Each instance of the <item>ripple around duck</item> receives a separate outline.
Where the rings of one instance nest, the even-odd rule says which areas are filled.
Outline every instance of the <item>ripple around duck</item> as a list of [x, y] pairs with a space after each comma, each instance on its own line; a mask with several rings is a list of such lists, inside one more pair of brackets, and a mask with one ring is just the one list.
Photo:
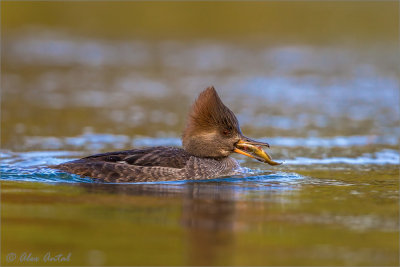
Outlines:
[[[0, 153], [1, 163], [1, 180], [38, 182], [49, 183], [98, 183], [94, 180], [89, 178], [81, 178], [80, 176], [59, 171], [48, 167], [81, 157], [84, 153], [69, 151], [44, 151], [18, 152], [3, 151]], [[146, 184], [150, 185], [155, 184], [169, 186], [182, 186], [195, 183], [200, 184], [215, 185], [229, 187], [237, 191], [244, 190], [292, 190], [301, 185], [320, 183], [314, 179], [305, 177], [295, 173], [293, 168], [284, 172], [280, 171], [261, 170], [246, 168], [241, 168], [236, 175], [228, 177], [224, 177], [213, 179], [200, 180], [172, 181], [137, 183], [128, 183], [131, 184]], [[286, 160], [285, 164], [290, 165], [333, 164], [344, 163], [350, 166], [360, 164], [398, 164], [399, 160], [399, 152], [387, 149], [372, 155], [368, 155], [358, 158], [329, 158], [321, 159], [299, 158], [292, 160]], [[327, 179], [323, 183], [330, 183]]]
[[[0, 156], [2, 162], [1, 167], [1, 180], [33, 182], [54, 183], [95, 183], [95, 181], [89, 178], [82, 178], [78, 175], [70, 174], [46, 167], [46, 166], [59, 164], [66, 161], [73, 160], [82, 153], [67, 151], [43, 151], [23, 152], [19, 153], [7, 151], [1, 151]], [[206, 183], [216, 185], [228, 185], [236, 188], [257, 189], [264, 187], [271, 189], [288, 189], [302, 179], [302, 177], [294, 173], [277, 172], [256, 170], [245, 168], [241, 168], [237, 175], [229, 177], [224, 177], [220, 178], [194, 181], [193, 180], [179, 181], [152, 182], [140, 183], [128, 183], [131, 184], [155, 184], [180, 186], [192, 183]]]
[[[123, 184], [141, 185], [139, 184], [156, 185], [164, 185], [181, 186], [193, 183], [206, 183], [216, 185], [229, 185], [235, 187], [244, 187], [247, 189], [258, 189], [262, 186], [267, 186], [271, 189], [276, 189], [282, 187], [287, 187], [297, 183], [302, 177], [293, 173], [275, 172], [259, 172], [255, 170], [252, 172], [248, 172], [230, 177], [215, 178], [215, 179], [175, 181], [149, 182], [125, 183]], [[17, 166], [3, 164], [0, 166], [1, 176], [1, 180], [25, 182], [59, 183], [98, 183], [94, 180], [89, 178], [83, 178], [78, 175], [68, 173], [45, 167], [36, 167], [29, 164], [23, 167], [21, 163]]]
[[48, 168], [34, 168], [12, 167], [4, 165], [1, 165], [1, 180], [7, 180], [23, 182], [31, 182], [54, 183], [89, 183], [94, 181], [87, 178], [82, 178], [78, 175], [60, 172], [56, 170]]

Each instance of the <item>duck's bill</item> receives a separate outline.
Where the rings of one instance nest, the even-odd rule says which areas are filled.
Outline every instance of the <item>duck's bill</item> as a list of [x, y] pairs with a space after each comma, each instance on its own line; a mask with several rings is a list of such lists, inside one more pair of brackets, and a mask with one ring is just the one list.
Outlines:
[[260, 147], [264, 146], [269, 147], [269, 144], [252, 140], [246, 137], [243, 137], [235, 146], [234, 152], [253, 158], [262, 162], [267, 163], [270, 165], [278, 165], [283, 164], [273, 161], [272, 158]]

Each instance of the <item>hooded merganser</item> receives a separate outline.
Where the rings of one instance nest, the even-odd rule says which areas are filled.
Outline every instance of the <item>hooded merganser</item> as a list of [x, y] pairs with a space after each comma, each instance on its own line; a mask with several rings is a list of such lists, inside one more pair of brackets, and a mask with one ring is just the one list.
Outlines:
[[232, 111], [223, 104], [214, 87], [209, 87], [203, 91], [193, 105], [188, 117], [187, 123], [182, 136], [183, 149], [174, 147], [153, 147], [98, 154], [61, 164], [53, 167], [58, 169], [85, 177], [89, 177], [106, 182], [140, 182], [209, 179], [236, 174], [239, 166], [236, 160], [228, 156], [234, 152], [248, 156], [271, 165], [279, 165], [280, 163], [274, 162], [271, 158], [261, 147], [265, 146], [269, 148], [269, 144], [252, 140], [244, 136], [241, 132], [237, 118]]

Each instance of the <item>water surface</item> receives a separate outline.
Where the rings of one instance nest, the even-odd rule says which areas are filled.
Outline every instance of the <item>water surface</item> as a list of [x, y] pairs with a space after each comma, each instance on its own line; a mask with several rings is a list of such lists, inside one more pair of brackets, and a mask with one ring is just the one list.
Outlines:
[[[186, 3], [153, 7], [150, 17], [145, 3], [110, 4], [77, 3], [12, 3], [2, 4], [2, 45], [1, 192], [2, 207], [1, 218], [2, 265], [55, 265], [50, 262], [21, 262], [20, 257], [25, 252], [41, 258], [46, 253], [71, 255], [70, 260], [58, 265], [175, 265], [344, 266], [394, 266], [399, 264], [399, 128], [398, 24], [397, 3], [339, 3], [279, 3], [231, 4], [232, 9], [224, 9], [224, 4], [213, 5], [194, 3], [193, 9]], [[238, 116], [244, 135], [271, 143], [270, 155], [283, 165], [272, 167], [238, 155], [234, 156], [244, 168], [241, 175], [205, 181], [188, 181], [153, 183], [105, 184], [52, 169], [48, 166], [96, 153], [150, 146], [181, 146], [180, 137], [189, 107], [199, 92], [211, 85], [215, 86], [224, 102]], [[205, 13], [215, 19], [207, 23]], [[15, 260], [6, 257], [15, 252]]]

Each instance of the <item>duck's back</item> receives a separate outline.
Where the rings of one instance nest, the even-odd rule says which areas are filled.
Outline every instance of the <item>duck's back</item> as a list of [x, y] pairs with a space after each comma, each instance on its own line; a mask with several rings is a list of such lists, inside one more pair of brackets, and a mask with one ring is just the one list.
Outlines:
[[186, 153], [183, 149], [172, 147], [153, 147], [141, 149], [137, 149], [105, 153], [92, 155], [81, 159], [82, 160], [88, 160], [92, 161], [125, 163], [127, 164], [139, 166], [157, 166], [161, 167], [182, 168], [186, 165], [187, 159], [189, 161], [190, 155]]
[[217, 160], [213, 159], [199, 158], [192, 156], [182, 149], [173, 147], [151, 147], [153, 148], [137, 149], [105, 153], [93, 155], [77, 160], [68, 162], [55, 166], [55, 168], [85, 177], [89, 177], [108, 182], [138, 182], [180, 180], [189, 179], [204, 179], [226, 174], [237, 167], [236, 161], [230, 158]]

